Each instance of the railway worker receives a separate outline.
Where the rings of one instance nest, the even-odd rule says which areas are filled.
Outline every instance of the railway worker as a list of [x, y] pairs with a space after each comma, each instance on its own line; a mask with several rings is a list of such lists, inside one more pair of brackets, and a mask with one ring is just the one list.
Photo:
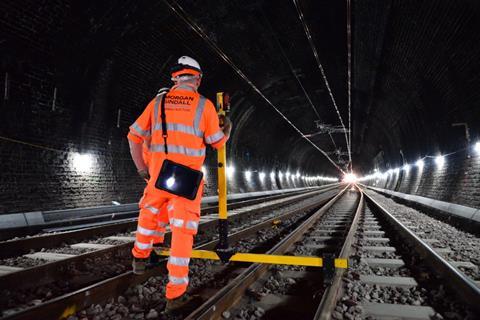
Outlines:
[[[161, 92], [149, 104], [137, 120], [131, 125], [128, 135], [131, 155], [139, 174], [148, 183], [139, 204], [140, 210], [135, 242], [132, 252], [134, 258], [132, 264], [134, 274], [141, 274], [145, 272], [146, 263], [154, 245], [163, 243], [166, 225], [170, 224], [172, 234], [170, 255], [167, 265], [169, 280], [166, 288], [167, 310], [180, 303], [188, 285], [188, 267], [195, 235], [199, 224], [201, 199], [203, 188], [203, 178], [199, 184], [198, 190], [191, 200], [162, 189], [157, 188], [164, 172], [162, 166], [172, 161], [176, 165], [184, 166], [193, 172], [200, 172], [205, 158], [206, 143], [216, 149], [223, 146], [229, 138], [232, 124], [228, 118], [224, 118], [222, 128], [219, 124], [219, 118], [211, 101], [200, 95], [197, 91], [202, 79], [202, 72], [199, 63], [188, 56], [182, 56], [170, 72], [174, 86], [167, 92]], [[144, 161], [148, 157], [148, 166]], [[149, 152], [145, 152], [146, 145]]]

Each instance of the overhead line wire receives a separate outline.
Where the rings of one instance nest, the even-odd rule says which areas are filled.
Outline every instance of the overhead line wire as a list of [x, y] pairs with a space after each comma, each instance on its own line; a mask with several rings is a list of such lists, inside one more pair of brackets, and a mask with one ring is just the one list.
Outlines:
[[320, 148], [309, 139], [268, 99], [261, 91], [233, 62], [218, 46], [215, 42], [211, 40], [205, 32], [191, 19], [188, 16], [184, 10], [176, 1], [172, 1], [175, 5], [175, 6], [167, 0], [163, 0], [170, 8], [173, 12], [199, 35], [225, 62], [231, 66], [234, 71], [254, 89], [278, 114], [288, 123], [305, 139], [315, 148], [323, 154], [341, 173], [345, 174], [342, 168], [337, 165], [328, 155], [325, 151]]
[[[263, 13], [263, 10], [262, 13], [267, 24], [279, 48], [281, 53], [286, 61], [292, 73], [297, 81], [310, 105], [320, 121], [322, 121], [317, 109], [314, 105], [309, 95], [300, 80], [298, 76], [294, 71], [293, 67], [280, 42], [269, 21]], [[328, 133], [333, 144], [336, 151], [337, 147], [336, 144], [330, 132]]]
[[344, 130], [344, 134], [346, 142], [349, 158], [350, 163], [351, 161], [351, 155], [350, 144], [347, 135], [347, 130], [345, 126], [337, 105], [331, 89], [324, 69], [320, 61], [319, 56], [312, 38], [310, 31], [306, 22], [302, 11], [298, 3], [298, 0], [292, 0], [295, 6], [301, 22], [303, 26], [306, 36], [308, 40], [319, 69], [330, 97], [333, 105], [336, 111], [337, 115]]
[[[352, 144], [351, 137], [352, 130], [351, 111], [352, 104], [351, 95], [351, 77], [352, 59], [351, 55], [352, 51], [351, 44], [351, 0], [346, 0], [347, 4], [347, 61], [347, 84], [348, 106], [348, 110], [349, 132], [349, 139], [350, 155], [351, 153], [351, 148]], [[352, 166], [353, 166], [352, 162], [351, 155], [350, 156], [349, 168], [352, 173]]]

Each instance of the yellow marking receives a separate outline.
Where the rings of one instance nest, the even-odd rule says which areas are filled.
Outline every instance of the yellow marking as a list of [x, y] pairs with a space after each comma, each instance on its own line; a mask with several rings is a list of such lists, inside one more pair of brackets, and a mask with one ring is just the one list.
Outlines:
[[[219, 219], [227, 219], [228, 215], [227, 210], [227, 187], [226, 164], [227, 166], [226, 157], [226, 147], [225, 145], [218, 149], [217, 153], [218, 171], [218, 191], [219, 213]], [[217, 92], [217, 107], [219, 115], [225, 115], [224, 106], [224, 92]]]
[[66, 319], [70, 316], [75, 314], [76, 312], [76, 305], [72, 305], [72, 306], [67, 307], [63, 312], [59, 319]]
[[[230, 261], [268, 264], [291, 265], [304, 266], [319, 267], [323, 267], [323, 260], [321, 257], [301, 256], [287, 256], [263, 254], [241, 253], [235, 253], [230, 259]], [[192, 258], [215, 260], [220, 260], [218, 256], [214, 251], [200, 250], [193, 250], [191, 257]], [[335, 268], [340, 268], [344, 269], [348, 268], [348, 259], [335, 259], [334, 264]], [[170, 254], [168, 250], [156, 250], [157, 255], [168, 256]]]
[[279, 219], [275, 220], [272, 222], [274, 225], [280, 224], [282, 221]]

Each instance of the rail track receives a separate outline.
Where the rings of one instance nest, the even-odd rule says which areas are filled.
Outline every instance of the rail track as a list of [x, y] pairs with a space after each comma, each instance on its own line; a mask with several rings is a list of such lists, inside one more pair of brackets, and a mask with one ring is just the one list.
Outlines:
[[[89, 286], [102, 285], [100, 283], [114, 279], [113, 282], [127, 282], [132, 280], [129, 264], [131, 257], [129, 252], [132, 246], [132, 236], [129, 232], [104, 238], [105, 234], [99, 240], [104, 241], [114, 241], [114, 243], [98, 243], [99, 239], [77, 243], [94, 234], [98, 237], [97, 230], [79, 230], [68, 232], [69, 238], [69, 243], [59, 248], [54, 246], [65, 241], [64, 234], [49, 235], [35, 238], [46, 237], [53, 248], [46, 253], [63, 255], [62, 249], [74, 250], [79, 247], [84, 253], [45, 263], [4, 275], [0, 277], [1, 304], [3, 313], [8, 318], [32, 318], [31, 310], [39, 310], [54, 300], [62, 301], [62, 297], [76, 290], [82, 291]], [[313, 197], [318, 203], [318, 197], [327, 199], [335, 194], [336, 186], [294, 195], [288, 195], [283, 198], [277, 197], [273, 200], [255, 204], [248, 202], [249, 205], [230, 211], [233, 228], [248, 225], [247, 220], [252, 224], [261, 224], [265, 220], [271, 220], [289, 208], [298, 206], [299, 202], [306, 201]], [[200, 232], [196, 240], [196, 244], [207, 243], [215, 238], [216, 214], [202, 216]], [[102, 226], [102, 230], [108, 229], [107, 234], [118, 232], [120, 226]], [[51, 316], [52, 309], [47, 307], [48, 312], [42, 316], [48, 319], [47, 314]], [[7, 241], [3, 245], [14, 245], [15, 241]], [[134, 222], [130, 222], [130, 226], [121, 226], [123, 228], [136, 226]], [[91, 290], [87, 289], [88, 294], [91, 299]], [[170, 238], [167, 234], [167, 243]], [[134, 277], [137, 282], [139, 277]]]
[[[344, 257], [349, 259], [349, 270], [336, 269], [330, 277], [322, 269], [309, 267], [238, 263], [222, 264], [216, 261], [192, 260], [189, 294], [192, 298], [192, 304], [176, 316], [162, 314], [165, 303], [162, 291], [167, 281], [164, 268], [165, 260], [142, 276], [134, 276], [129, 270], [87, 285], [82, 284], [77, 291], [63, 292], [56, 297], [27, 308], [23, 307], [2, 319], [99, 319], [291, 319], [447, 319], [474, 319], [479, 310], [480, 290], [473, 281], [442, 256], [442, 250], [437, 250], [411, 230], [412, 224], [407, 226], [361, 190], [349, 186], [339, 191], [332, 189], [322, 194], [298, 195], [276, 213], [259, 218], [256, 211], [231, 216], [234, 226], [230, 239], [238, 251], [275, 254]], [[197, 249], [213, 250], [217, 242], [206, 230], [213, 225], [215, 218], [206, 218], [202, 225], [204, 232], [197, 243]]]

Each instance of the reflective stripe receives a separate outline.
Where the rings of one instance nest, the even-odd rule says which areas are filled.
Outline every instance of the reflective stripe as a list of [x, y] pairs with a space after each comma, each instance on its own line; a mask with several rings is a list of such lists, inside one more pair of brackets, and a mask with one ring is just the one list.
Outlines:
[[173, 87], [173, 89], [180, 89], [196, 92], [196, 91], [193, 86], [186, 84], [180, 84], [178, 85]]
[[194, 120], [193, 125], [193, 126], [197, 133], [197, 135], [200, 134], [200, 124], [204, 109], [206, 101], [206, 98], [200, 95], [200, 98], [198, 103]]
[[137, 232], [141, 234], [146, 236], [150, 236], [152, 235], [160, 237], [164, 236], [164, 232], [162, 232], [145, 228], [138, 226], [137, 228]]
[[194, 221], [187, 221], [186, 224], [186, 228], [188, 229], [197, 230], [198, 228], [198, 222]]
[[213, 144], [217, 142], [223, 138], [224, 136], [224, 134], [222, 130], [220, 130], [214, 134], [207, 137], [205, 137], [205, 141], [209, 144]]
[[187, 284], [189, 283], [189, 279], [187, 275], [187, 277], [178, 277], [170, 276], [169, 274], [169, 280], [172, 284], [177, 285]]
[[[201, 157], [205, 156], [206, 150], [205, 152], [205, 148], [199, 149], [188, 148], [183, 146], [177, 145], [171, 145], [169, 144], [167, 145], [169, 153], [176, 153], [185, 155], [190, 156], [194, 156]], [[152, 144], [149, 150], [152, 152], [165, 152], [165, 149], [163, 144]]]
[[169, 223], [161, 222], [162, 221], [158, 222], [158, 226], [162, 228], [167, 226], [168, 224]]
[[170, 225], [177, 227], [179, 227], [179, 228], [183, 226], [184, 222], [184, 220], [183, 219], [171, 218], [170, 221]]
[[154, 207], [149, 205], [145, 205], [144, 208], [150, 211], [155, 214], [158, 214], [160, 210]]
[[182, 258], [180, 257], [170, 256], [168, 260], [168, 263], [173, 265], [180, 266], [188, 266], [189, 264], [190, 258]]
[[174, 209], [174, 205], [173, 204], [169, 204], [167, 207], [168, 212], [169, 211], [172, 211]]
[[150, 249], [152, 248], [152, 244], [150, 243], [144, 243], [137, 241], [135, 241], [135, 244], [139, 249], [144, 250]]
[[143, 130], [136, 121], [135, 123], [134, 123], [130, 126], [130, 130], [132, 130], [133, 129], [135, 133], [137, 133], [144, 137], [150, 137], [150, 130]]
[[[191, 126], [175, 123], [167, 123], [167, 131], [181, 132], [184, 133], [189, 134], [202, 138], [204, 133], [202, 131], [198, 131], [196, 130]], [[161, 123], [157, 123], [154, 128], [155, 131], [161, 131], [162, 129]]]

